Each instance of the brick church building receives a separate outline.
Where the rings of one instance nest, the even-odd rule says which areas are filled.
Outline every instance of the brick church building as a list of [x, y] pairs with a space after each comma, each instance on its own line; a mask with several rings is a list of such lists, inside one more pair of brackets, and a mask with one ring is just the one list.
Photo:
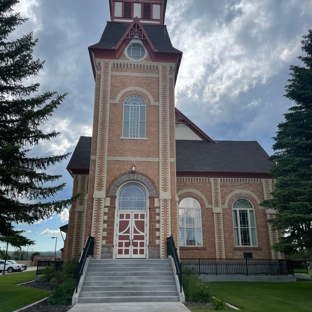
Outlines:
[[221, 141], [211, 138], [176, 108], [174, 90], [183, 53], [172, 46], [167, 29], [164, 24], [167, 0], [109, 0], [111, 20], [106, 26], [99, 43], [88, 47], [95, 81], [93, 132], [92, 137], [80, 137], [67, 168], [73, 178], [73, 193], [83, 192], [78, 201], [72, 204], [68, 226], [62, 228], [67, 233], [63, 253], [64, 260], [79, 257], [89, 234], [95, 238], [94, 258], [166, 258], [166, 237], [173, 235], [181, 258], [238, 258], [251, 257], [259, 259], [279, 259], [282, 255], [271, 250], [270, 246], [278, 241], [278, 233], [271, 230], [267, 220], [274, 217], [274, 211], [258, 206], [263, 200], [269, 198], [274, 185], [273, 177], [268, 173], [272, 164], [267, 160], [268, 155], [256, 141]]

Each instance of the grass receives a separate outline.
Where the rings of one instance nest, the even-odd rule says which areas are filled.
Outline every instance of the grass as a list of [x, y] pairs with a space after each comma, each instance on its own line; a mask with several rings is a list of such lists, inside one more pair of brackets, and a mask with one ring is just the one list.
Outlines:
[[37, 301], [47, 296], [52, 292], [44, 290], [28, 287], [18, 286], [18, 284], [34, 280], [36, 272], [34, 271], [12, 274], [0, 275], [0, 312], [11, 312], [18, 309]]
[[312, 302], [311, 298], [312, 288], [312, 282], [276, 283], [263, 283], [241, 282], [224, 282], [220, 283], [208, 283], [212, 294], [233, 305], [239, 308], [243, 311], [254, 312], [272, 311], [277, 312], [308, 312], [312, 311]]

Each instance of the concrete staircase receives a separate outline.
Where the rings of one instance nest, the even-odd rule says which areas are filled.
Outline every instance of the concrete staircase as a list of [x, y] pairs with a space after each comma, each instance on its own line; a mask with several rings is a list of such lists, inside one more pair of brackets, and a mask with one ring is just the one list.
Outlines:
[[85, 277], [78, 300], [79, 303], [100, 303], [123, 302], [179, 302], [180, 299], [170, 259], [140, 259], [136, 260], [130, 259], [114, 259], [110, 260], [100, 259], [91, 259]]

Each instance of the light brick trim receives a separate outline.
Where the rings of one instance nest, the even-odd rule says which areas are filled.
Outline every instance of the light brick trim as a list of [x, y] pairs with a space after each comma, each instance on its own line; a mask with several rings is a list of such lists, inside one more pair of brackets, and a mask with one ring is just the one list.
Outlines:
[[110, 197], [111, 196], [116, 196], [117, 192], [121, 185], [127, 182], [131, 181], [135, 181], [140, 182], [145, 185], [149, 193], [149, 196], [155, 197], [157, 196], [156, 191], [156, 190], [153, 183], [146, 177], [140, 174], [136, 173], [134, 174], [126, 174], [122, 176], [115, 180], [115, 181], [112, 185], [108, 193]]
[[94, 211], [92, 225], [92, 236], [95, 237], [95, 243], [94, 258], [100, 259], [101, 255], [102, 240], [103, 228], [103, 221], [104, 213], [105, 199], [94, 199], [93, 208], [94, 206]]
[[185, 190], [180, 190], [177, 194], [178, 197], [185, 193], [191, 193], [195, 194], [201, 198], [205, 204], [205, 208], [212, 208], [212, 205], [208, 203], [207, 199], [206, 198], [202, 193], [195, 189], [183, 189]]
[[110, 102], [112, 104], [118, 104], [120, 101], [121, 96], [127, 92], [131, 91], [132, 92], [138, 91], [143, 93], [149, 98], [151, 105], [159, 105], [159, 103], [154, 101], [153, 97], [150, 92], [147, 91], [147, 90], [140, 87], [132, 87], [134, 86], [126, 88], [119, 92], [119, 93], [116, 97], [116, 99], [111, 99]]
[[156, 64], [152, 62], [146, 62], [142, 61], [140, 62], [136, 62], [125, 60], [121, 60], [116, 62], [112, 62], [112, 67], [115, 68], [130, 69], [149, 70], [147, 71], [154, 70], [158, 70], [158, 64]]
[[[239, 190], [234, 190], [234, 191], [227, 195], [224, 205], [222, 205], [223, 210], [228, 208], [229, 201], [233, 196], [238, 195], [242, 197], [246, 196], [246, 194], [250, 196], [259, 204], [261, 202], [257, 196], [252, 192], [248, 190], [244, 189], [237, 189]], [[259, 206], [260, 209], [266, 209], [264, 208]]]
[[[110, 156], [106, 159], [113, 161], [125, 161], [142, 162], [159, 162], [159, 158], [152, 158], [134, 157], [116, 157]], [[127, 139], [129, 139], [128, 137]]]
[[159, 74], [150, 74], [138, 73], [122, 72], [112, 72], [112, 75], [115, 76], [122, 76], [139, 77], [154, 78], [158, 78], [159, 76]]
[[212, 204], [214, 212], [222, 212], [221, 209], [221, 192], [220, 179], [218, 178], [213, 178], [211, 181], [212, 200]]
[[221, 183], [244, 183], [249, 184], [262, 183], [262, 181], [261, 179], [249, 178], [222, 178], [220, 179]]
[[215, 236], [216, 256], [217, 259], [221, 259], [219, 258], [225, 259], [225, 247], [224, 236], [223, 219], [223, 215], [220, 213], [215, 213], [213, 214], [214, 218], [214, 224]]
[[160, 250], [161, 258], [165, 257], [165, 239], [172, 234], [171, 231], [171, 180], [170, 173], [171, 169], [170, 162], [170, 123], [170, 115], [169, 86], [170, 86], [169, 79], [169, 66], [167, 64], [163, 66], [159, 66], [159, 138], [159, 156], [160, 160], [159, 165], [159, 185], [161, 212], [161, 225]]
[[211, 178], [195, 177], [177, 177], [177, 182], [189, 182], [200, 183], [204, 183], [211, 182]]

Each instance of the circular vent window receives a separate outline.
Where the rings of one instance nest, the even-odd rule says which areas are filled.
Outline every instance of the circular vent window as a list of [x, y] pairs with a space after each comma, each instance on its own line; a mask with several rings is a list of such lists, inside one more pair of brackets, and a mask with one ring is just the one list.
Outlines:
[[145, 49], [141, 44], [137, 43], [133, 43], [129, 45], [127, 49], [127, 55], [132, 59], [137, 60], [142, 59], [145, 55]]

